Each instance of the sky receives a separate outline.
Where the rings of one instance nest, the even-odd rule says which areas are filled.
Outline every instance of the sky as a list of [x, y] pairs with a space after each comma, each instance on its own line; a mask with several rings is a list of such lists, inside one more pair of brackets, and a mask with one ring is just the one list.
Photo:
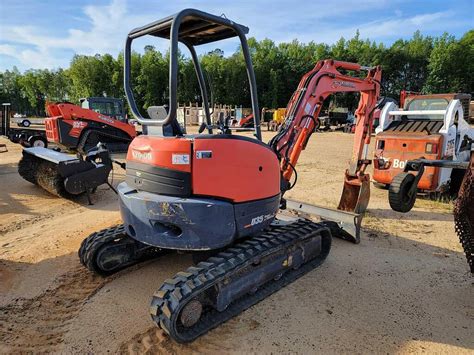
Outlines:
[[[206, 0], [197, 1], [169, 0], [138, 0], [83, 0], [79, 1], [57, 0], [0, 0], [0, 12], [2, 16], [0, 23], [0, 70], [12, 69], [15, 65], [21, 72], [30, 68], [41, 69], [67, 68], [74, 54], [91, 55], [109, 53], [115, 56], [122, 50], [127, 33], [132, 29], [160, 19], [186, 8], [195, 8], [217, 15], [225, 14], [227, 18], [251, 28], [248, 35], [260, 39], [269, 38], [278, 43], [297, 39], [302, 42], [334, 43], [341, 37], [350, 38], [359, 30], [362, 39], [368, 38], [389, 45], [399, 38], [409, 39], [417, 29], [424, 35], [436, 36], [447, 32], [459, 38], [467, 31], [474, 28], [474, 0], [441, 1], [379, 0], [321, 0], [300, 1], [280, 0], [270, 1], [244, 0], [238, 1]], [[154, 45], [158, 50], [166, 50], [168, 45], [165, 40], [148, 37], [134, 42], [134, 49], [141, 52], [146, 44]], [[223, 49], [226, 54], [231, 54], [237, 47], [235, 39], [198, 48], [198, 54], [217, 48]]]

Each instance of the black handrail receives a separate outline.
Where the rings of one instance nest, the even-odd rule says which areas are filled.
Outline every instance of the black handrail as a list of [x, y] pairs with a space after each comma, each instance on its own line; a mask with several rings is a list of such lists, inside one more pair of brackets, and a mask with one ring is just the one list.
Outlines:
[[[255, 135], [257, 139], [261, 140], [260, 114], [258, 104], [257, 88], [255, 76], [246, 38], [249, 29], [226, 18], [213, 15], [194, 9], [186, 9], [174, 15], [133, 30], [127, 36], [124, 53], [124, 89], [132, 113], [135, 119], [144, 125], [165, 125], [177, 121], [177, 86], [178, 64], [178, 41], [184, 44], [190, 50], [200, 88], [207, 124], [211, 124], [207, 91], [201, 68], [194, 47], [196, 45], [213, 42], [221, 39], [238, 36], [240, 40], [245, 61], [247, 74], [250, 86], [251, 100], [254, 119]], [[143, 118], [139, 111], [133, 94], [131, 82], [131, 45], [133, 40], [146, 35], [153, 35], [170, 39], [169, 97], [169, 110], [166, 118], [155, 120]], [[226, 32], [222, 35], [209, 36], [201, 41], [194, 36], [187, 39], [185, 33], [181, 38], [179, 30], [184, 18], [201, 19], [216, 24], [224, 26], [234, 31], [235, 35]], [[198, 42], [193, 45], [192, 41]]]

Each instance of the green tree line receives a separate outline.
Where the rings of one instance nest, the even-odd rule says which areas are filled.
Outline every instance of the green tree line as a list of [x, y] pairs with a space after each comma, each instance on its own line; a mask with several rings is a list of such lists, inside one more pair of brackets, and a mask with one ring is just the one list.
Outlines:
[[[305, 44], [298, 41], [277, 44], [269, 39], [258, 41], [253, 38], [248, 39], [258, 85], [259, 102], [261, 107], [285, 107], [303, 74], [310, 70], [318, 60], [329, 58], [360, 63], [364, 65], [381, 65], [383, 70], [383, 84], [388, 96], [398, 98], [401, 89], [429, 93], [452, 92], [474, 92], [474, 30], [470, 30], [459, 39], [446, 33], [438, 37], [424, 36], [418, 31], [408, 40], [399, 39], [389, 46], [360, 38], [359, 34], [348, 40], [342, 38], [333, 45], [311, 42]], [[11, 102], [13, 111], [33, 115], [44, 115], [45, 101], [63, 101], [78, 102], [80, 97], [97, 96], [124, 97], [123, 83], [123, 52], [116, 57], [109, 54], [91, 56], [75, 55], [67, 69], [31, 69], [21, 73], [15, 68], [0, 73], [0, 102]], [[225, 56], [222, 50], [218, 49], [200, 56], [201, 62], [213, 94], [214, 103], [250, 106], [250, 96], [243, 56], [238, 47], [233, 54]], [[146, 46], [143, 53], [133, 52], [132, 57], [132, 82], [139, 108], [144, 111], [149, 105], [167, 104], [169, 55], [158, 51], [152, 46]], [[200, 101], [199, 89], [191, 60], [186, 56], [180, 54], [179, 69], [178, 99], [180, 103]]]

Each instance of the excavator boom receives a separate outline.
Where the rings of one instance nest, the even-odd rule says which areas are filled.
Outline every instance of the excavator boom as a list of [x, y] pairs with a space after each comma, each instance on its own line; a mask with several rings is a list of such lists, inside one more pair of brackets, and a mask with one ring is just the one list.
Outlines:
[[[370, 194], [369, 189], [369, 175], [364, 172], [370, 161], [366, 159], [373, 121], [373, 115], [380, 93], [381, 67], [366, 67], [353, 63], [331, 60], [318, 61], [312, 70], [303, 76], [287, 107], [285, 121], [279, 132], [269, 143], [279, 157], [283, 180], [282, 193], [291, 188], [290, 180], [294, 172], [301, 151], [305, 149], [306, 145], [318, 122], [318, 117], [324, 101], [330, 94], [345, 92], [360, 92], [360, 100], [356, 113], [357, 121], [355, 131], [354, 144], [349, 166], [346, 172], [343, 192], [338, 209], [359, 213], [365, 212]], [[349, 71], [359, 73], [363, 71], [367, 72], [366, 78], [352, 76], [340, 71]]]

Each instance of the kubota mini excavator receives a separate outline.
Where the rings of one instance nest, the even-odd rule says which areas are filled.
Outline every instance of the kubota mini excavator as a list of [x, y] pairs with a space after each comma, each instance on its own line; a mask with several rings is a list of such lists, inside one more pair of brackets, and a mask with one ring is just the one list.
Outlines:
[[[364, 210], [369, 196], [365, 168], [369, 162], [366, 157], [371, 128], [371, 118], [379, 94], [380, 68], [365, 68], [356, 64], [327, 60], [318, 62], [313, 70], [304, 76], [288, 107], [285, 123], [274, 139], [267, 145], [261, 141], [260, 121], [255, 78], [246, 38], [247, 28], [228, 19], [189, 8], [174, 15], [133, 30], [129, 34], [125, 45], [124, 86], [131, 111], [137, 120], [145, 126], [146, 134], [136, 137], [132, 142], [127, 153], [126, 180], [118, 186], [120, 208], [123, 224], [94, 233], [84, 240], [79, 251], [80, 261], [91, 270], [104, 276], [146, 258], [158, 255], [164, 250], [177, 250], [191, 252], [214, 251], [214, 255], [170, 279], [166, 280], [153, 297], [150, 310], [153, 320], [177, 342], [189, 342], [239, 313], [318, 266], [324, 261], [330, 250], [332, 234], [336, 235], [341, 231], [333, 224], [288, 216], [275, 218], [279, 209], [285, 207], [284, 193], [294, 185], [290, 181], [300, 153], [305, 147], [316, 123], [318, 113], [325, 98], [333, 92], [360, 91], [361, 99], [357, 113], [359, 117], [353, 156], [348, 170], [340, 208], [344, 210]], [[203, 74], [194, 47], [235, 36], [239, 38], [246, 65], [254, 117], [254, 138], [231, 134], [232, 129], [223, 122], [212, 124]], [[149, 119], [142, 117], [137, 108], [131, 86], [131, 41], [146, 35], [170, 39], [169, 110], [158, 106], [148, 108]], [[208, 134], [185, 135], [177, 123], [178, 42], [183, 43], [190, 51], [200, 87], [206, 121], [200, 131], [207, 129]], [[365, 69], [368, 73], [365, 79], [342, 74], [341, 69], [358, 72]]]

